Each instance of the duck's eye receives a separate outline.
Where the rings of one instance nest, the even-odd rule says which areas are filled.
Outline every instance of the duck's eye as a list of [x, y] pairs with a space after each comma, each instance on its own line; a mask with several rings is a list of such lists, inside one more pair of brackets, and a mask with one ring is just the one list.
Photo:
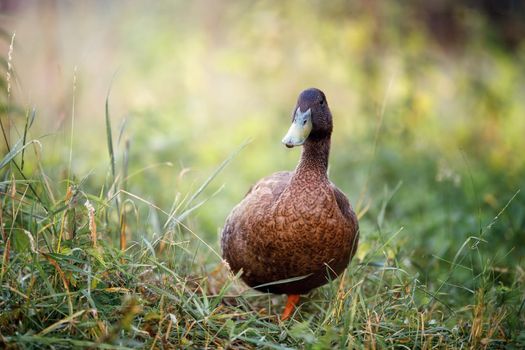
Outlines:
[[320, 103], [321, 106], [324, 105], [324, 99], [321, 99], [319, 103]]

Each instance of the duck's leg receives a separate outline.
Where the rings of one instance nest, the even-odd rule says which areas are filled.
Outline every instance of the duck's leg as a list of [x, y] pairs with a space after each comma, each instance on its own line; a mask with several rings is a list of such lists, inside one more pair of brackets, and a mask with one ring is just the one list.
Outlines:
[[300, 298], [300, 295], [296, 294], [290, 294], [288, 295], [287, 296], [287, 302], [281, 318], [282, 321], [288, 319], [291, 315], [294, 309]]

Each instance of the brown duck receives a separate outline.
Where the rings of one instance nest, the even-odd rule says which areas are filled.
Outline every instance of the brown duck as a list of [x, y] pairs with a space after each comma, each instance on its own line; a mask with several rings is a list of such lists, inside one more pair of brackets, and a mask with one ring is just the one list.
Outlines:
[[292, 125], [282, 141], [288, 148], [303, 145], [301, 159], [294, 172], [278, 172], [262, 179], [251, 188], [245, 197], [232, 211], [227, 219], [222, 233], [221, 242], [223, 256], [234, 273], [242, 270], [242, 279], [250, 286], [261, 291], [288, 295], [287, 304], [282, 316], [283, 320], [288, 318], [299, 300], [299, 296], [335, 278], [345, 269], [356, 250], [358, 243], [358, 222], [355, 214], [345, 195], [328, 180], [327, 171], [332, 129], [332, 116], [323, 92], [311, 87], [300, 94], [292, 116]]

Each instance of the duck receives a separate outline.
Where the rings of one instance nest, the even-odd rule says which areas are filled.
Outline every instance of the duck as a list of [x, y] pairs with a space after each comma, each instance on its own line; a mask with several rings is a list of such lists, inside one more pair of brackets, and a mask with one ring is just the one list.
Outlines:
[[231, 211], [225, 221], [220, 238], [222, 257], [234, 274], [240, 273], [241, 279], [250, 287], [262, 292], [287, 295], [286, 305], [281, 317], [282, 322], [292, 315], [302, 295], [335, 279], [343, 272], [356, 252], [359, 238], [359, 226], [357, 217], [345, 194], [330, 181], [327, 172], [333, 126], [331, 113], [324, 93], [316, 88], [309, 88], [300, 93], [292, 113], [292, 123], [281, 142], [288, 148], [302, 146], [301, 156], [295, 170], [277, 172], [261, 179], [250, 188], [244, 198]]

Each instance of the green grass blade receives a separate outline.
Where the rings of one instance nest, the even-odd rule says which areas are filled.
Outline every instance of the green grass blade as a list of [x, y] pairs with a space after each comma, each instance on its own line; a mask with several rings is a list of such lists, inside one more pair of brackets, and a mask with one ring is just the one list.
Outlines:
[[4, 168], [10, 162], [21, 152], [27, 147], [32, 144], [35, 143], [39, 144], [39, 141], [35, 140], [32, 140], [25, 144], [22, 143], [22, 140], [19, 140], [14, 146], [0, 162], [0, 169]]
[[[27, 134], [29, 129], [33, 123], [36, 115], [36, 111], [33, 107], [32, 113], [31, 114], [27, 116], [26, 121], [24, 128], [23, 139], [22, 143], [25, 144], [26, 142]], [[26, 149], [22, 150], [21, 159], [21, 163], [20, 167], [23, 172], [24, 166], [24, 156], [25, 150]]]
[[116, 176], [115, 171], [115, 158], [113, 145], [111, 124], [109, 108], [109, 99], [111, 87], [107, 91], [105, 102], [105, 120], [106, 132], [107, 146], [110, 159], [112, 177], [114, 182]]

